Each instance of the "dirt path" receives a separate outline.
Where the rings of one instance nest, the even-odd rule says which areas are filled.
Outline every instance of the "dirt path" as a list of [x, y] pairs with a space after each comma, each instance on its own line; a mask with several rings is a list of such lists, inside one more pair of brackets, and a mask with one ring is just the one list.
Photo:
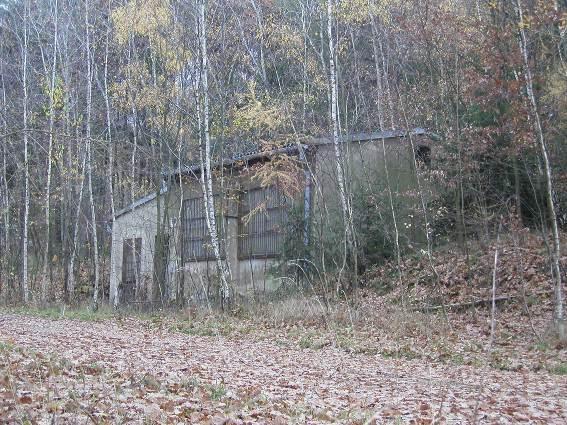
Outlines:
[[502, 372], [490, 369], [424, 363], [420, 361], [386, 359], [376, 355], [355, 355], [329, 347], [317, 350], [301, 349], [250, 336], [239, 340], [220, 337], [191, 336], [151, 326], [146, 322], [136, 320], [93, 322], [48, 319], [2, 314], [0, 320], [0, 418], [8, 423], [22, 417], [53, 423], [102, 423], [106, 422], [169, 423], [364, 423], [374, 417], [375, 423], [404, 423], [413, 419], [418, 423], [429, 423], [433, 418], [442, 423], [516, 423], [522, 421], [537, 423], [567, 423], [567, 378], [544, 373]]

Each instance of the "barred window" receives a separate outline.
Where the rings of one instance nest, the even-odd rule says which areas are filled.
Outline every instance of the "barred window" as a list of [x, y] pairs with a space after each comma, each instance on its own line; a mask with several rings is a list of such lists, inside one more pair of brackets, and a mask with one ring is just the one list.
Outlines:
[[[184, 259], [187, 261], [202, 261], [215, 259], [214, 251], [212, 247], [210, 236], [206, 221], [204, 202], [203, 197], [184, 200], [182, 224], [182, 239]], [[224, 257], [224, 238], [222, 232], [225, 226], [221, 226], [221, 217], [216, 216], [217, 233], [221, 251], [221, 256]], [[215, 195], [215, 207], [218, 207], [218, 197]]]
[[287, 213], [289, 201], [281, 191], [275, 186], [253, 189], [242, 194], [239, 214], [240, 218], [239, 223], [238, 255], [240, 259], [253, 258], [265, 258], [280, 255], [283, 247], [283, 228], [287, 221]]

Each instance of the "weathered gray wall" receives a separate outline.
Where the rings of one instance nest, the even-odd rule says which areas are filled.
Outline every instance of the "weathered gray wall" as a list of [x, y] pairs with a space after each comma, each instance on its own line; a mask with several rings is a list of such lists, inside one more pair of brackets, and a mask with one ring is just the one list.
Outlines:
[[[389, 169], [390, 185], [396, 208], [398, 226], [402, 239], [416, 243], [424, 240], [423, 221], [419, 213], [419, 203], [412, 149], [408, 139], [385, 139], [386, 155], [385, 159], [381, 140], [341, 143], [348, 191], [363, 190], [365, 194], [373, 194], [380, 198], [385, 209], [388, 201], [385, 166]], [[167, 194], [160, 196], [160, 217], [165, 213], [165, 204], [168, 208], [170, 241], [166, 300], [173, 301], [182, 291], [184, 298], [199, 301], [205, 301], [207, 291], [215, 293], [218, 283], [216, 261], [194, 261], [182, 258], [181, 226], [182, 222], [181, 199], [202, 198], [201, 182], [194, 176], [190, 177], [184, 176], [181, 185], [175, 183]], [[226, 203], [224, 208], [226, 235], [226, 260], [231, 272], [232, 285], [237, 295], [246, 296], [276, 289], [282, 282], [270, 272], [277, 262], [275, 258], [258, 259], [238, 259], [238, 193], [259, 186], [259, 182], [226, 168], [222, 188], [218, 183], [214, 188], [214, 193], [227, 194], [231, 201]], [[138, 293], [145, 294], [146, 300], [156, 300], [158, 288], [152, 283], [158, 214], [157, 199], [153, 200], [119, 217], [114, 224], [111, 267], [111, 302], [116, 301], [118, 285], [122, 277], [122, 255], [123, 239], [142, 237], [141, 269], [142, 285]], [[313, 173], [312, 198], [312, 231], [317, 231], [317, 227], [325, 226], [330, 214], [336, 219], [340, 219], [340, 209], [334, 149], [333, 144], [319, 144], [313, 155], [310, 168]], [[415, 137], [414, 145], [430, 145], [430, 140], [424, 137]], [[390, 216], [386, 208], [384, 213], [385, 227], [389, 226]], [[303, 201], [303, 187], [298, 187], [298, 203]]]
[[[239, 296], [248, 297], [255, 292], [270, 291], [277, 287], [277, 281], [269, 272], [276, 260], [272, 259], [238, 259], [238, 201], [235, 196], [240, 191], [246, 190], [259, 186], [259, 183], [238, 175], [227, 170], [222, 188], [218, 183], [214, 188], [215, 194], [226, 193], [231, 199], [224, 208], [226, 236], [226, 260], [230, 270], [232, 279], [231, 283], [235, 293]], [[197, 301], [204, 301], [208, 292], [215, 291], [215, 287], [218, 283], [217, 268], [215, 260], [203, 261], [192, 261], [188, 259], [180, 260], [180, 255], [174, 255], [179, 263], [175, 285], [184, 284], [183, 291], [185, 297]], [[184, 178], [180, 193], [175, 194], [174, 199], [189, 199], [202, 196], [200, 182], [194, 178]], [[176, 237], [176, 250], [181, 254], [181, 237]], [[176, 232], [180, 232], [180, 226], [176, 226]], [[174, 208], [179, 209], [179, 205], [175, 204]]]
[[146, 204], [137, 208], [131, 212], [122, 215], [116, 219], [112, 231], [111, 271], [110, 274], [110, 301], [114, 306], [120, 302], [118, 289], [122, 279], [123, 245], [124, 239], [133, 238], [142, 238], [140, 268], [141, 280], [139, 288], [137, 288], [138, 297], [145, 299], [152, 299], [153, 295], [153, 265], [155, 248], [154, 246], [157, 227], [157, 202], [154, 200]]
[[[377, 204], [382, 204], [379, 212], [387, 232], [391, 226], [393, 234], [393, 225], [390, 210], [388, 189], [385, 165], [388, 169], [389, 181], [396, 213], [396, 219], [401, 239], [407, 243], [421, 244], [425, 241], [424, 222], [420, 204], [412, 146], [408, 138], [393, 138], [384, 140], [386, 156], [382, 145], [382, 140], [373, 140], [361, 142], [340, 143], [341, 151], [344, 161], [344, 168], [347, 192], [351, 194], [357, 192], [367, 196], [374, 195], [378, 200]], [[342, 211], [339, 197], [335, 153], [333, 144], [324, 144], [317, 146], [314, 163], [315, 182], [317, 186], [313, 191], [313, 227], [321, 229], [330, 218], [341, 220]], [[414, 146], [430, 146], [430, 139], [424, 136], [414, 136]], [[424, 182], [424, 195], [428, 199], [429, 186]]]

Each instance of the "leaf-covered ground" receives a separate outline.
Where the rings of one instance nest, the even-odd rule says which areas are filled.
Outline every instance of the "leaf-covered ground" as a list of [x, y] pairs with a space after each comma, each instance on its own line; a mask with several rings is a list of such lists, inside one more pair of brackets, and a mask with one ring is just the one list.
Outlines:
[[160, 323], [136, 319], [109, 319], [97, 322], [62, 319], [57, 320], [0, 312], [0, 419], [7, 423], [303, 423], [445, 423], [567, 423], [567, 380], [564, 375], [526, 369], [503, 371], [487, 365], [462, 365], [449, 362], [430, 361], [427, 357], [385, 356], [383, 352], [350, 352], [336, 343], [315, 345], [305, 343], [305, 333], [294, 341], [293, 332], [275, 329], [230, 333], [226, 336], [207, 336], [202, 332], [191, 335]]

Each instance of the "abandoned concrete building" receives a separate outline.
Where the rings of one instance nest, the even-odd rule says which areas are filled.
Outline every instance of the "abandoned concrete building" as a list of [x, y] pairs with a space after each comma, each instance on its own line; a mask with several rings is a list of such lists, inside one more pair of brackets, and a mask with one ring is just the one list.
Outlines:
[[[323, 210], [338, 202], [337, 175], [333, 141], [325, 138], [314, 139], [268, 148], [253, 144], [231, 149], [231, 155], [215, 162], [215, 204], [222, 257], [228, 266], [234, 291], [243, 296], [275, 290], [284, 280], [272, 272], [281, 255], [292, 208], [303, 218], [302, 243], [309, 245], [311, 232], [315, 232]], [[203, 300], [217, 277], [217, 266], [211, 247], [206, 223], [199, 166], [185, 166], [164, 174], [164, 187], [117, 212], [112, 230], [110, 298], [112, 304], [159, 303], [172, 302], [180, 297], [189, 300]], [[400, 197], [415, 188], [415, 158], [423, 163], [430, 163], [432, 136], [420, 128], [409, 131], [381, 131], [373, 133], [350, 135], [339, 140], [344, 160], [345, 179], [349, 185], [372, 185], [379, 188], [375, 193], [385, 192], [384, 162], [388, 165], [390, 189]], [[290, 197], [278, 185], [266, 184], [254, 175], [257, 166], [282, 156], [293, 158], [302, 171], [296, 182], [296, 196]], [[405, 221], [411, 221], [412, 214], [408, 212]], [[405, 230], [413, 231], [410, 224]]]

